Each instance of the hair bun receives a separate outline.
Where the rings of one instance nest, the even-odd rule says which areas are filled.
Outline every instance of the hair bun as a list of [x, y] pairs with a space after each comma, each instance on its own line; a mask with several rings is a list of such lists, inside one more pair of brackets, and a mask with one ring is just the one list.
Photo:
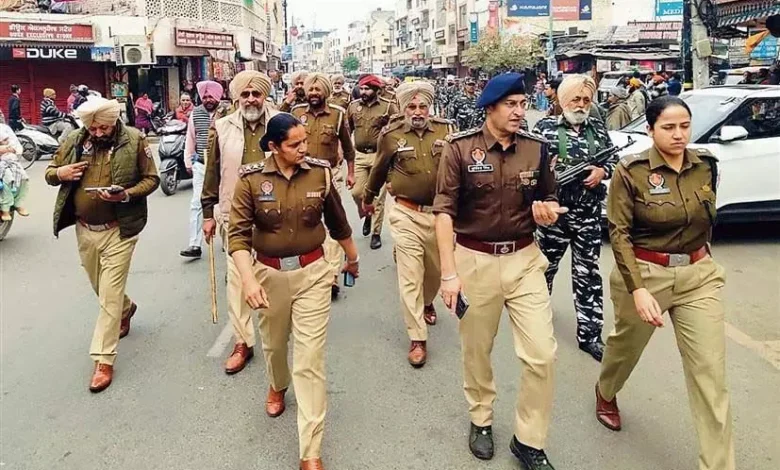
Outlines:
[[269, 152], [270, 150], [268, 134], [265, 134], [260, 140], [259, 145], [261, 150], [265, 152]]

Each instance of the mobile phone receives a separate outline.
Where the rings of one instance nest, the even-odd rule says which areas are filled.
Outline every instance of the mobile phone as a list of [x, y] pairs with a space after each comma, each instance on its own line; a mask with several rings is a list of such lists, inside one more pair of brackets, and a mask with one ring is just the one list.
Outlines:
[[459, 319], [462, 319], [469, 307], [469, 304], [467, 299], [463, 292], [459, 292], [457, 297], [455, 313]]
[[95, 192], [102, 191], [100, 190], [106, 191], [111, 194], [117, 194], [124, 190], [121, 186], [115, 185], [108, 187], [88, 187], [83, 189], [87, 192]]
[[[355, 278], [353, 274], [345, 270], [344, 275], [344, 286], [347, 287], [354, 287], [355, 283]], [[346, 262], [347, 258], [345, 255], [345, 260]]]

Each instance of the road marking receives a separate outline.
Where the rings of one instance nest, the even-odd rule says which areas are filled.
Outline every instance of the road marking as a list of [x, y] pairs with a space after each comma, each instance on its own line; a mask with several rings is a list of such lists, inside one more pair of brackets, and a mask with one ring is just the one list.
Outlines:
[[228, 322], [223, 329], [217, 338], [212, 346], [207, 353], [207, 357], [221, 357], [230, 342], [233, 335], [232, 325]]
[[780, 371], [780, 341], [768, 341], [764, 342], [755, 340], [751, 337], [726, 321], [725, 326], [726, 336], [738, 344], [752, 351], [765, 360]]

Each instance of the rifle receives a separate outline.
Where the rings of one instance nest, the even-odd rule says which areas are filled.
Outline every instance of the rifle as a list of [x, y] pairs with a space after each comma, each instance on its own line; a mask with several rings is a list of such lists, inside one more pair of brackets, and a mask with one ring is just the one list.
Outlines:
[[627, 143], [621, 146], [612, 146], [597, 153], [591, 160], [582, 162], [556, 174], [556, 178], [559, 188], [576, 181], [581, 181], [582, 174], [586, 172], [585, 168], [589, 166], [598, 166], [605, 163], [615, 154], [629, 147], [635, 143], [634, 139], [629, 136]]

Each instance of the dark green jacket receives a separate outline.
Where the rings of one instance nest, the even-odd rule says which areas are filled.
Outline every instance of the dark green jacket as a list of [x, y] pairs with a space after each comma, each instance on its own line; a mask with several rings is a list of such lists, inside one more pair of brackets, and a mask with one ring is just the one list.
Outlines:
[[[116, 142], [110, 163], [112, 183], [128, 189], [132, 188], [137, 191], [127, 190], [131, 200], [126, 203], [116, 203], [115, 207], [121, 238], [128, 238], [138, 235], [146, 225], [148, 214], [146, 196], [157, 188], [159, 180], [151, 153], [145, 140], [138, 130], [128, 127], [118, 122], [116, 133]], [[71, 133], [61, 146], [47, 170], [45, 177], [48, 184], [60, 187], [55, 205], [53, 221], [54, 236], [58, 236], [60, 231], [77, 223], [73, 198], [73, 191], [80, 182], [61, 182], [56, 173], [58, 167], [75, 163], [80, 160], [84, 142], [87, 137], [87, 130], [83, 128]], [[145, 175], [139, 168], [139, 162], [141, 158], [150, 160], [143, 165], [147, 170]], [[138, 185], [143, 179], [145, 184]]]

